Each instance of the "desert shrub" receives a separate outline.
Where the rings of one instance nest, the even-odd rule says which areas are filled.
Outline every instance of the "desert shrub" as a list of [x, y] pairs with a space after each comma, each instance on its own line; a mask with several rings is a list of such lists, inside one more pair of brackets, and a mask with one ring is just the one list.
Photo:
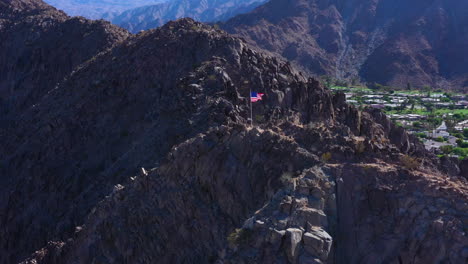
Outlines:
[[419, 167], [420, 166], [420, 162], [415, 158], [408, 155], [403, 155], [400, 159], [400, 160], [402, 164], [406, 169], [413, 170]]
[[450, 154], [453, 150], [453, 146], [449, 145], [444, 145], [446, 146], [441, 146], [440, 149], [442, 152], [442, 153], [446, 154]]
[[250, 239], [252, 234], [250, 233], [253, 231], [241, 228], [238, 228], [228, 235], [227, 239], [230, 245], [234, 246], [238, 246], [246, 244]]
[[357, 143], [355, 147], [355, 150], [357, 154], [361, 154], [365, 152], [365, 146], [364, 142], [360, 141], [358, 142]]
[[265, 117], [262, 115], [255, 115], [255, 121], [259, 123], [263, 123], [265, 121]]
[[324, 162], [328, 162], [332, 159], [332, 155], [331, 152], [325, 152], [327, 153], [323, 153], [321, 156], [321, 160]]
[[208, 80], [211, 81], [215, 81], [217, 79], [216, 75], [212, 74], [208, 76]]
[[280, 178], [280, 182], [284, 184], [287, 184], [292, 182], [293, 180], [293, 174], [290, 172], [285, 172], [285, 174], [284, 172]]

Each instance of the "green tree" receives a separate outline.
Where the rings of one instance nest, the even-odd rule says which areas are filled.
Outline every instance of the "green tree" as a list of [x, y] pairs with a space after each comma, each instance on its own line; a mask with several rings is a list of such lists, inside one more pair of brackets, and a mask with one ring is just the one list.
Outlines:
[[427, 135], [424, 133], [416, 133], [415, 135], [420, 138], [427, 138]]
[[446, 97], [442, 97], [441, 100], [441, 102], [452, 102], [452, 100], [450, 98]]
[[441, 153], [448, 154], [452, 153], [453, 149], [453, 146], [449, 145], [444, 145], [446, 146], [442, 146], [441, 145], [440, 150], [443, 152]]
[[449, 130], [453, 130], [456, 124], [456, 123], [455, 121], [451, 119], [447, 119], [446, 122], [447, 127]]
[[454, 148], [453, 150], [453, 154], [463, 157], [467, 156], [468, 153], [468, 149], [466, 148]]
[[422, 123], [420, 121], [417, 121], [413, 122], [413, 127], [417, 128], [421, 128], [422, 127]]
[[432, 90], [430, 86], [426, 85], [427, 86], [423, 86], [422, 91], [426, 92], [428, 97], [432, 96], [431, 95], [431, 90]]
[[468, 142], [466, 142], [462, 139], [458, 139], [456, 142], [459, 147], [464, 148], [468, 148]]
[[428, 112], [433, 113], [434, 111], [434, 105], [432, 103], [428, 102], [426, 102], [425, 105], [424, 105]]
[[413, 111], [415, 107], [416, 101], [412, 98], [410, 98], [412, 97], [408, 98], [407, 102], [405, 103], [411, 106], [411, 111]]

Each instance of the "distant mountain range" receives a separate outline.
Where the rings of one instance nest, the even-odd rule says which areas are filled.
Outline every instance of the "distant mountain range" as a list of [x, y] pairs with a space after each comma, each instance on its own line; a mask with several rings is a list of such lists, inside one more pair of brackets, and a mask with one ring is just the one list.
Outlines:
[[400, 0], [330, 0], [326, 1], [310, 0], [272, 0], [250, 13], [237, 16], [221, 26], [229, 32], [245, 38], [249, 43], [288, 60], [303, 71], [317, 75], [327, 75], [341, 79], [357, 79], [363, 81], [405, 87], [409, 84], [418, 87], [427, 85], [438, 88], [468, 89], [468, 1], [450, 0], [443, 1], [435, 0], [418, 0], [414, 1]]
[[69, 15], [74, 16], [83, 16], [87, 18], [96, 19], [102, 18], [105, 13], [109, 16], [109, 15], [114, 14], [118, 14], [126, 10], [147, 5], [150, 5], [162, 2], [164, 0], [134, 0], [130, 1], [124, 0], [46, 0], [44, 1], [55, 7], [64, 11]]
[[223, 21], [242, 13], [247, 13], [267, 0], [178, 0], [169, 0], [169, 1], [155, 5], [141, 7], [125, 11], [119, 15], [115, 16], [115, 14], [109, 13], [104, 15], [104, 18], [111, 21], [115, 24], [124, 27], [132, 32], [136, 32], [161, 26], [168, 21], [180, 18], [189, 17], [202, 22], [208, 22]]

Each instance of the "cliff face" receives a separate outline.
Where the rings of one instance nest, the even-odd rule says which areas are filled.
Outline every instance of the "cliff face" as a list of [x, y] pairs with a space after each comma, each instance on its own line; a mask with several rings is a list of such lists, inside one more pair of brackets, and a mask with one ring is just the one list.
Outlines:
[[[131, 37], [80, 65], [53, 89], [26, 110], [8, 128], [1, 128], [0, 147], [0, 262], [7, 263], [219, 263], [359, 263], [399, 262], [434, 263], [445, 261], [461, 263], [466, 259], [467, 189], [466, 179], [441, 173], [433, 156], [425, 152], [423, 146], [377, 111], [360, 111], [346, 104], [343, 94], [333, 95], [316, 81], [298, 74], [289, 64], [253, 50], [244, 41], [189, 19], [183, 19]], [[264, 100], [253, 105], [254, 127], [249, 126], [249, 90], [265, 93]]]
[[1, 127], [10, 122], [25, 109], [32, 106], [66, 76], [72, 72], [75, 67], [127, 37], [129, 33], [104, 21], [92, 21], [81, 18], [70, 18], [62, 12], [57, 10], [41, 1], [10, 1], [2, 0], [0, 4], [0, 36], [2, 40], [0, 44], [0, 101]]
[[320, 75], [327, 75], [347, 79], [359, 78], [364, 81], [404, 87], [409, 83], [417, 87], [428, 85], [438, 88], [453, 88], [466, 89], [468, 52], [463, 47], [468, 44], [467, 32], [468, 28], [468, 4], [464, 1], [393, 1], [388, 0], [318, 1], [295, 0], [291, 1], [274, 0], [267, 3], [250, 13], [233, 18], [225, 24], [223, 28], [244, 38], [250, 43], [288, 59], [305, 71]]

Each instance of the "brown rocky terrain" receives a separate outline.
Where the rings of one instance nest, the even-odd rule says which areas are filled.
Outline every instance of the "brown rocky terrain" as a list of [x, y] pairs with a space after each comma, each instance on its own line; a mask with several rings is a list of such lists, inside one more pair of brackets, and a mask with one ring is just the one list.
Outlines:
[[[32, 105], [24, 109], [8, 126], [0, 128], [0, 263], [407, 263], [465, 263], [468, 257], [467, 225], [468, 221], [468, 199], [467, 180], [448, 168], [451, 164], [441, 164], [414, 138], [392, 123], [378, 110], [361, 111], [346, 104], [344, 94], [333, 94], [314, 80], [297, 73], [290, 64], [256, 51], [241, 39], [189, 19], [182, 19], [128, 38], [79, 65]], [[254, 127], [249, 126], [249, 89], [265, 93], [264, 100], [253, 105]]]
[[272, 0], [248, 14], [237, 16], [223, 25], [224, 29], [244, 38], [248, 42], [291, 61], [303, 71], [319, 75], [327, 75], [341, 79], [359, 79], [365, 82], [373, 82], [405, 88], [409, 82], [414, 87], [421, 87], [427, 85], [437, 88], [466, 90], [468, 86], [468, 53], [465, 47], [468, 45], [468, 2], [453, 0], [441, 1], [437, 0], [421, 1], [389, 0], [354, 0], [350, 1], [330, 0], [323, 1], [313, 0]]

